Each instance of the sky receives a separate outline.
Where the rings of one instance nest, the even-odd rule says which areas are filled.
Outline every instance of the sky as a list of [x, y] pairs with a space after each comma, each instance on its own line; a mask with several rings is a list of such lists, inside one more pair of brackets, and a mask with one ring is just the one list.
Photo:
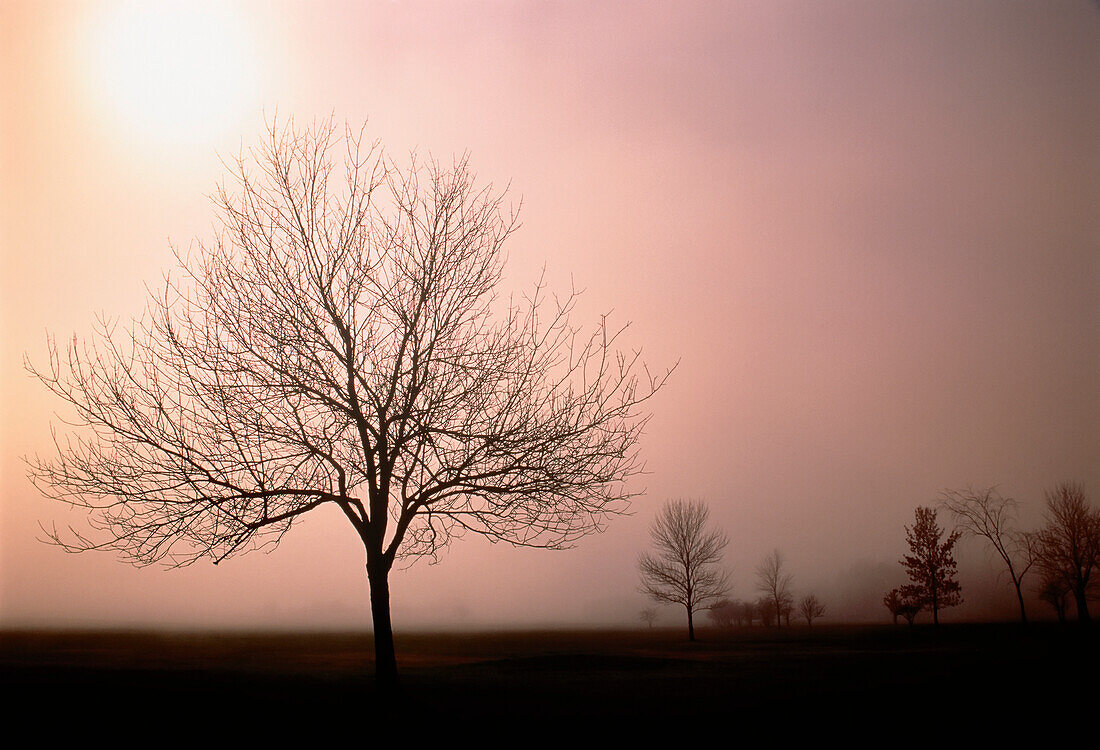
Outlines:
[[[552, 289], [584, 288], [579, 320], [593, 323], [610, 310], [653, 369], [677, 368], [656, 400], [640, 451], [648, 466], [631, 513], [567, 551], [521, 550], [470, 536], [455, 542], [436, 565], [418, 564], [391, 576], [394, 628], [405, 629], [636, 624], [644, 606], [636, 569], [653, 517], [666, 498], [701, 498], [730, 539], [725, 558], [737, 598], [756, 598], [753, 570], [773, 548], [784, 553], [797, 594], [816, 592], [829, 618], [887, 618], [881, 595], [903, 581], [904, 526], [946, 489], [993, 486], [1020, 501], [1022, 527], [1040, 524], [1044, 491], [1077, 480], [1100, 506], [1100, 7], [1091, 2], [323, 2], [161, 3], [0, 1], [0, 626], [363, 627], [370, 621], [362, 547], [344, 518], [323, 508], [308, 515], [275, 550], [177, 570], [131, 567], [105, 554], [69, 555], [40, 541], [40, 524], [80, 524], [80, 515], [41, 496], [28, 481], [24, 457], [51, 455], [60, 406], [23, 366], [46, 361], [46, 336], [87, 336], [100, 314], [124, 322], [143, 313], [148, 292], [175, 263], [171, 248], [213, 235], [211, 194], [225, 172], [222, 160], [257, 142], [271, 116], [362, 122], [391, 154], [467, 155], [478, 176], [523, 201], [522, 228], [509, 239], [508, 291], [529, 289], [544, 268]], [[1012, 616], [1012, 592], [978, 541], [959, 548], [964, 604], [943, 619]]]

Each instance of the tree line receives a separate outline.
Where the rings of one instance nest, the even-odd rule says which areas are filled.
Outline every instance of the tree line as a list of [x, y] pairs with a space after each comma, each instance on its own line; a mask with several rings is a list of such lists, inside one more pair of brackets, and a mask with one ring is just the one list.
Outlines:
[[[661, 509], [651, 528], [650, 534], [654, 550], [643, 554], [639, 561], [643, 592], [654, 602], [681, 605], [686, 613], [688, 640], [695, 640], [695, 615], [705, 610], [713, 623], [722, 626], [749, 625], [758, 620], [763, 626], [790, 627], [792, 616], [801, 616], [810, 625], [825, 613], [825, 607], [812, 592], [803, 596], [796, 606], [792, 585], [793, 575], [786, 570], [783, 557], [778, 548], [765, 557], [756, 570], [756, 588], [760, 595], [754, 602], [744, 602], [727, 598], [731, 588], [728, 571], [721, 567], [722, 554], [729, 537], [709, 524], [709, 509], [705, 502], [697, 500], [669, 500]], [[652, 624], [656, 617], [656, 610], [646, 609], [641, 614], [643, 621]]]
[[[1046, 507], [1042, 527], [1027, 532], [1017, 528], [1018, 501], [999, 494], [995, 488], [944, 491], [937, 507], [917, 506], [913, 525], [904, 527], [908, 552], [899, 561], [909, 581], [888, 591], [882, 601], [896, 624], [901, 617], [912, 625], [921, 612], [929, 612], [933, 625], [939, 625], [940, 611], [963, 603], [955, 553], [958, 542], [965, 538], [982, 539], [997, 554], [1012, 582], [1022, 622], [1027, 623], [1024, 581], [1033, 571], [1037, 572], [1036, 594], [1053, 608], [1060, 622], [1066, 622], [1069, 602], [1073, 602], [1079, 622], [1090, 623], [1088, 603], [1100, 590], [1100, 512], [1092, 508], [1082, 485], [1063, 481], [1045, 495]], [[732, 599], [728, 570], [722, 567], [722, 554], [729, 537], [709, 523], [709, 509], [704, 501], [670, 500], [662, 507], [651, 529], [652, 551], [644, 553], [639, 560], [642, 592], [656, 603], [681, 605], [686, 615], [689, 641], [695, 639], [695, 617], [703, 611], [716, 627], [790, 627], [792, 620], [804, 620], [808, 626], [825, 614], [825, 606], [812, 591], [795, 600], [791, 575], [778, 548], [767, 555], [755, 570], [757, 599]], [[939, 526], [938, 510], [946, 510], [955, 521], [950, 531]], [[656, 609], [648, 608], [641, 611], [642, 620], [652, 625], [657, 616]]]

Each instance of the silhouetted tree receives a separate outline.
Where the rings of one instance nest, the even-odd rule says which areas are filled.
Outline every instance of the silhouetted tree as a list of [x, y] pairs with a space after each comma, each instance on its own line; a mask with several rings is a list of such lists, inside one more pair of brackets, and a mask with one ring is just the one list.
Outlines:
[[776, 620], [778, 616], [775, 603], [770, 597], [761, 597], [756, 600], [754, 610], [763, 627], [770, 628]]
[[739, 616], [739, 609], [738, 604], [727, 599], [722, 599], [709, 608], [707, 614], [708, 618], [719, 628], [728, 629], [733, 627]]
[[645, 608], [640, 611], [639, 616], [641, 620], [647, 624], [651, 630], [657, 618], [657, 610], [654, 608]]
[[892, 616], [894, 625], [897, 625], [897, 617], [901, 614], [902, 602], [901, 594], [899, 589], [895, 588], [890, 591], [884, 596], [883, 603]]
[[639, 563], [642, 579], [642, 590], [656, 601], [679, 604], [686, 608], [689, 640], [695, 641], [693, 617], [696, 612], [707, 608], [725, 595], [728, 587], [727, 576], [717, 568], [728, 540], [722, 532], [708, 527], [709, 510], [703, 501], [670, 500], [663, 506], [651, 528], [651, 539], [656, 550], [654, 554], [642, 554]]
[[785, 625], [789, 628], [791, 625], [791, 618], [794, 612], [795, 608], [793, 595], [790, 595], [783, 600], [780, 612], [780, 615]]
[[756, 569], [757, 589], [772, 601], [776, 615], [777, 626], [780, 619], [786, 611], [789, 626], [789, 613], [793, 606], [793, 596], [790, 591], [790, 585], [793, 575], [783, 572], [783, 558], [778, 550], [773, 550]]
[[756, 608], [753, 602], [749, 601], [738, 601], [738, 624], [744, 626], [751, 627], [756, 616]]
[[957, 527], [964, 535], [984, 538], [1004, 562], [1016, 592], [1022, 622], [1027, 622], [1022, 586], [1023, 578], [1035, 563], [1033, 536], [1015, 529], [1016, 500], [1001, 496], [993, 487], [983, 490], [944, 491], [941, 504], [954, 515]]
[[926, 606], [910, 592], [903, 592], [900, 613], [911, 627], [914, 623], [915, 619], [918, 615]]
[[818, 600], [815, 594], [811, 593], [806, 595], [800, 600], [799, 607], [799, 611], [802, 617], [806, 619], [808, 626], [812, 627], [813, 620], [823, 616], [825, 611], [825, 607]]
[[1094, 573], [1100, 565], [1100, 514], [1091, 509], [1082, 486], [1071, 483], [1062, 483], [1046, 495], [1045, 525], [1036, 535], [1037, 562], [1047, 581], [1061, 580], [1073, 595], [1080, 623], [1090, 623], [1088, 599], [1095, 585]]
[[943, 532], [936, 522], [937, 512], [932, 508], [918, 507], [915, 512], [915, 524], [911, 527], [906, 527], [906, 538], [911, 553], [899, 561], [905, 569], [912, 583], [901, 588], [901, 596], [911, 598], [928, 607], [933, 616], [933, 623], [938, 626], [938, 613], [940, 609], [962, 603], [961, 588], [955, 577], [957, 573], [957, 565], [953, 555], [954, 546], [961, 534], [955, 530], [942, 543]]
[[136, 564], [186, 565], [204, 557], [218, 562], [235, 553], [276, 544], [302, 515], [323, 505], [338, 508], [363, 544], [373, 620], [377, 678], [385, 686], [396, 682], [388, 576], [396, 561], [436, 556], [453, 537], [469, 531], [521, 546], [560, 548], [601, 527], [631, 497], [623, 482], [641, 469], [634, 449], [647, 417], [639, 407], [667, 378], [638, 377], [639, 355], [616, 353], [617, 331], [602, 323], [588, 336], [570, 322], [577, 296], [548, 301], [540, 283], [522, 302], [501, 303], [497, 290], [504, 266], [503, 246], [518, 222], [490, 186], [478, 186], [466, 163], [398, 166], [358, 135], [329, 121], [309, 130], [271, 126], [262, 146], [230, 164], [231, 182], [215, 195], [222, 226], [214, 242], [177, 256], [182, 268], [152, 297], [149, 314], [125, 332], [106, 322], [91, 343], [51, 344], [50, 367], [32, 372], [73, 408], [73, 420], [86, 430], [60, 446], [56, 461], [32, 461], [32, 479], [47, 495], [89, 510], [93, 532], [50, 535], [67, 550], [111, 549]]
[[895, 626], [899, 616], [903, 616], [911, 627], [915, 618], [924, 607], [923, 603], [913, 593], [911, 586], [892, 589], [884, 597], [883, 603], [891, 613]]
[[1064, 624], [1067, 620], [1066, 613], [1068, 600], [1071, 590], [1070, 586], [1063, 576], [1057, 574], [1049, 575], [1043, 577], [1038, 593], [1039, 599], [1049, 604], [1054, 608], [1059, 622]]

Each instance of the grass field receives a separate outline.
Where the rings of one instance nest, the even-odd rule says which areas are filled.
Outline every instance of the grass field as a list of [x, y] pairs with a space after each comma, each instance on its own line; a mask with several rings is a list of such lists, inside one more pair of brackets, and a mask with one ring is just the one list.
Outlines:
[[1049, 716], [1091, 715], [1097, 708], [1098, 631], [1052, 625], [967, 624], [931, 626], [842, 626], [765, 630], [703, 631], [698, 642], [689, 644], [679, 630], [509, 632], [465, 634], [403, 634], [397, 640], [402, 691], [397, 701], [380, 701], [373, 688], [370, 635], [353, 633], [231, 634], [120, 632], [7, 632], [0, 635], [0, 670], [9, 708], [41, 721], [62, 702], [66, 716], [85, 725], [122, 712], [156, 723], [165, 715], [202, 717], [207, 710], [255, 717], [327, 715], [365, 718], [411, 716], [489, 721], [491, 726], [536, 722], [551, 726], [582, 717], [608, 722], [632, 722], [695, 717], [745, 722], [778, 712], [790, 717], [783, 732], [799, 734], [811, 720], [875, 722], [897, 715], [934, 716], [955, 703], [964, 707], [962, 718], [974, 727], [1024, 719], [1038, 726]]

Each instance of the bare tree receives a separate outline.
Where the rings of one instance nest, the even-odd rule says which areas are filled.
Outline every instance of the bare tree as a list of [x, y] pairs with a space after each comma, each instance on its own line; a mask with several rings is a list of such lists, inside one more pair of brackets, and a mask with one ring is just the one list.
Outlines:
[[753, 609], [756, 615], [760, 620], [763, 627], [770, 628], [777, 619], [778, 615], [775, 603], [770, 597], [762, 596], [755, 601]]
[[743, 601], [737, 600], [737, 620], [739, 625], [751, 627], [756, 616], [756, 608], [753, 602], [749, 601]]
[[640, 619], [647, 624], [651, 630], [657, 618], [657, 612], [656, 608], [650, 607], [641, 610], [639, 614]]
[[756, 569], [757, 589], [773, 603], [777, 626], [780, 624], [780, 619], [786, 611], [789, 626], [789, 614], [793, 606], [793, 596], [790, 590], [792, 575], [783, 572], [783, 558], [778, 550], [773, 550]]
[[901, 588], [902, 598], [909, 598], [929, 608], [932, 613], [934, 625], [938, 625], [938, 613], [940, 609], [962, 603], [961, 588], [955, 577], [957, 573], [957, 564], [952, 553], [961, 532], [955, 530], [942, 542], [943, 531], [936, 522], [937, 511], [931, 508], [918, 507], [915, 512], [915, 524], [911, 527], [905, 527], [907, 542], [911, 554], [904, 557], [899, 561], [905, 568], [912, 583]]
[[1089, 623], [1088, 598], [1097, 584], [1093, 574], [1100, 566], [1100, 514], [1091, 508], [1082, 485], [1063, 482], [1046, 495], [1046, 524], [1036, 535], [1037, 563], [1043, 572], [1045, 581], [1060, 581], [1073, 595], [1080, 623]]
[[811, 593], [801, 598], [799, 605], [799, 611], [802, 617], [806, 619], [808, 626], [812, 627], [813, 620], [819, 618], [824, 615], [825, 609], [824, 605], [820, 603], [815, 594]]
[[1055, 611], [1059, 622], [1064, 624], [1067, 620], [1066, 611], [1071, 588], [1063, 576], [1056, 574], [1052, 575], [1044, 575], [1038, 593], [1039, 599], [1049, 604]]
[[152, 298], [148, 314], [126, 331], [106, 322], [90, 343], [51, 344], [50, 367], [31, 371], [73, 408], [79, 432], [60, 447], [55, 461], [31, 460], [31, 478], [46, 495], [89, 510], [92, 532], [49, 533], [66, 550], [107, 549], [134, 563], [188, 564], [276, 544], [302, 515], [325, 504], [339, 508], [363, 544], [373, 620], [377, 678], [385, 686], [396, 682], [388, 577], [396, 561], [436, 556], [453, 537], [469, 531], [521, 546], [563, 548], [624, 510], [631, 494], [622, 483], [642, 469], [635, 448], [646, 418], [640, 407], [668, 377], [639, 376], [639, 355], [617, 353], [618, 332], [604, 321], [587, 336], [570, 323], [577, 295], [549, 300], [540, 283], [523, 301], [497, 299], [504, 263], [503, 245], [518, 225], [502, 194], [476, 184], [466, 162], [397, 165], [357, 134], [330, 121], [308, 129], [272, 125], [262, 146], [228, 164], [232, 178], [215, 195], [221, 227], [215, 241], [177, 255], [181, 267]]
[[693, 617], [696, 612], [707, 608], [725, 595], [728, 588], [727, 575], [717, 568], [729, 539], [722, 532], [708, 527], [709, 510], [703, 501], [671, 500], [662, 507], [651, 529], [651, 539], [656, 550], [654, 554], [642, 554], [639, 563], [642, 580], [642, 591], [656, 601], [683, 605], [687, 615], [689, 640], [695, 641]]
[[1022, 586], [1023, 578], [1035, 562], [1033, 536], [1015, 529], [1017, 503], [1014, 499], [1001, 496], [994, 487], [979, 491], [969, 489], [960, 491], [943, 491], [941, 504], [953, 514], [958, 528], [967, 536], [984, 538], [1004, 562], [1016, 592], [1022, 622], [1027, 622]]
[[739, 614], [739, 603], [723, 598], [708, 608], [707, 616], [715, 626], [724, 629], [731, 629], [737, 621]]

